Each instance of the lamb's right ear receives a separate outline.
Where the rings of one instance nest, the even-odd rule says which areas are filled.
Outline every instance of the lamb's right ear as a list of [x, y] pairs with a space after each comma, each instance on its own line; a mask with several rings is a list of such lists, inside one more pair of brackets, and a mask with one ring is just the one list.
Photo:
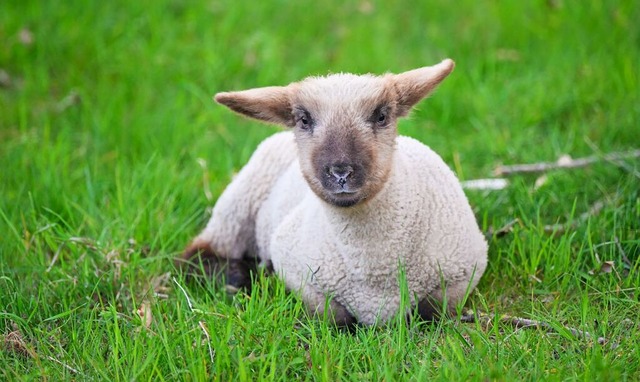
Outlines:
[[294, 123], [292, 113], [291, 100], [290, 102], [292, 88], [288, 87], [265, 87], [252, 89], [243, 91], [218, 93], [214, 96], [215, 101], [226, 106], [232, 110], [243, 115], [270, 123], [292, 126]]
[[455, 64], [451, 59], [446, 59], [438, 64], [409, 71], [392, 76], [398, 93], [398, 116], [405, 116], [411, 109], [414, 105], [434, 91], [437, 86], [453, 71]]

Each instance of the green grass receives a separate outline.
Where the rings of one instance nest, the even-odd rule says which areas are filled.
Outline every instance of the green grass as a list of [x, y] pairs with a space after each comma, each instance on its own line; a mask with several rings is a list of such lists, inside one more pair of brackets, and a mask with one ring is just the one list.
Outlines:
[[[626, 169], [604, 161], [584, 169], [552, 172], [542, 187], [534, 189], [535, 176], [515, 176], [509, 189], [496, 192], [467, 192], [484, 231], [520, 219], [511, 233], [490, 239], [489, 267], [467, 307], [492, 314], [508, 314], [546, 321], [559, 330], [554, 334], [502, 325], [463, 324], [451, 319], [434, 324], [394, 322], [383, 328], [366, 328], [349, 335], [307, 317], [299, 300], [276, 279], [259, 277], [252, 293], [229, 298], [212, 284], [191, 286], [173, 269], [172, 260], [207, 221], [208, 209], [262, 139], [278, 130], [236, 117], [210, 100], [217, 91], [287, 83], [311, 75], [333, 72], [397, 72], [454, 58], [457, 70], [399, 129], [437, 150], [462, 179], [486, 178], [498, 164], [557, 160], [563, 153], [576, 157], [640, 147], [640, 6], [637, 1], [437, 1], [405, 2], [283, 1], [29, 2], [11, 0], [0, 2], [0, 317], [0, 380], [262, 380], [639, 380], [640, 371], [640, 161], [626, 160]], [[565, 325], [608, 338], [605, 346], [569, 335]], [[605, 201], [604, 209], [585, 220], [578, 218], [598, 201]], [[579, 223], [554, 235], [544, 231], [545, 225]], [[597, 272], [605, 261], [613, 261], [613, 272]]]

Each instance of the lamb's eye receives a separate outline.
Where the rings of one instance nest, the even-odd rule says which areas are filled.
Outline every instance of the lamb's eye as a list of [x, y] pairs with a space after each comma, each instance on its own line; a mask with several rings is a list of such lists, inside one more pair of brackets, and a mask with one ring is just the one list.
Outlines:
[[301, 129], [304, 130], [310, 130], [312, 127], [312, 119], [308, 111], [301, 109], [296, 111], [295, 115], [296, 121], [297, 126]]
[[385, 127], [388, 121], [388, 108], [385, 106], [381, 106], [377, 108], [376, 109], [372, 117], [372, 121], [379, 127]]

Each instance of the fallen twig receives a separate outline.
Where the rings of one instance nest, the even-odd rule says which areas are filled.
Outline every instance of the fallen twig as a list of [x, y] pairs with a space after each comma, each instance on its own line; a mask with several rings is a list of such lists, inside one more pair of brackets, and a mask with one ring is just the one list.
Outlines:
[[62, 243], [58, 248], [55, 253], [50, 263], [50, 264], [46, 270], [45, 273], [49, 273], [52, 269], [58, 259], [61, 252], [61, 251], [66, 244], [67, 243]]
[[614, 165], [634, 175], [635, 177], [640, 178], [640, 172], [634, 168], [630, 166], [620, 158], [607, 158], [601, 151], [594, 142], [587, 138], [586, 141], [587, 145], [589, 145], [592, 150], [597, 153], [597, 155], [604, 157], [605, 160]]
[[193, 313], [202, 313], [202, 311], [193, 307], [191, 300], [186, 291], [178, 282], [175, 278], [172, 278], [172, 280], [178, 287], [182, 292], [186, 300], [190, 310]]
[[199, 321], [199, 325], [200, 327], [203, 331], [207, 339], [207, 343], [210, 357], [210, 360], [213, 365], [214, 362], [215, 354], [215, 350], [212, 348], [211, 343], [211, 339], [208, 330], [204, 321]]
[[[561, 224], [553, 224], [544, 226], [544, 232], [546, 233], [561, 234], [569, 230], [574, 229], [582, 224], [587, 221], [590, 217], [597, 216], [603, 209], [607, 204], [604, 199], [602, 199], [597, 201], [585, 212], [579, 215], [576, 219], [569, 223]], [[615, 197], [614, 202], [618, 199]]]
[[[619, 199], [619, 194], [609, 200], [603, 199], [597, 201], [586, 211], [581, 214], [576, 218], [565, 223], [548, 224], [543, 227], [543, 231], [548, 234], [558, 235], [577, 228], [584, 223], [590, 218], [599, 215], [604, 208], [608, 205], [615, 204]], [[519, 218], [515, 218], [508, 222], [503, 226], [495, 231], [493, 227], [490, 227], [485, 233], [485, 237], [490, 240], [493, 237], [500, 238], [505, 236], [513, 231], [513, 227], [518, 224], [522, 224]], [[619, 243], [617, 243], [622, 255], [626, 257]], [[613, 244], [616, 242], [611, 242], [607, 244]]]
[[201, 168], [203, 172], [203, 189], [205, 196], [208, 201], [212, 201], [213, 200], [213, 196], [209, 186], [210, 184], [209, 174], [206, 160], [202, 158], [197, 158], [197, 161]]
[[562, 169], [584, 167], [603, 160], [619, 164], [620, 160], [624, 159], [640, 157], [640, 150], [634, 150], [625, 152], [617, 152], [601, 155], [596, 155], [574, 159], [568, 156], [563, 156], [556, 162], [544, 162], [529, 164], [503, 165], [497, 167], [494, 171], [494, 176], [506, 176], [523, 173], [538, 173], [558, 169]]
[[617, 236], [615, 238], [614, 236], [614, 241], [622, 257], [623, 261], [623, 262], [627, 268], [631, 270], [632, 264], [630, 260], [627, 256], [626, 253], [622, 247], [620, 243], [620, 241]]
[[488, 191], [497, 190], [501, 190], [505, 188], [509, 185], [509, 181], [505, 179], [501, 178], [488, 178], [486, 179], [477, 179], [465, 181], [461, 182], [463, 188], [471, 190], [490, 190]]
[[66, 369], [75, 374], [78, 374], [79, 372], [78, 370], [50, 356], [46, 356], [47, 360], [48, 358], [49, 360], [57, 363]]
[[[213, 367], [215, 354], [215, 350], [213, 349], [211, 343], [211, 339], [208, 330], [204, 321], [199, 321], [198, 323], [204, 334], [207, 340], [207, 344], [211, 362]], [[191, 312], [194, 313], [203, 313], [201, 310], [194, 308], [192, 303], [185, 289], [180, 285], [176, 279], [172, 277], [172, 281], [177, 285], [182, 292], [186, 299]]]
[[494, 231], [493, 227], [490, 227], [486, 233], [485, 232], [485, 236], [489, 239], [495, 235], [498, 239], [512, 232], [514, 226], [521, 223], [520, 219], [516, 218], [508, 222], [500, 228], [499, 229]]
[[[518, 329], [540, 329], [550, 333], [558, 333], [558, 330], [548, 323], [547, 322], [506, 315], [503, 315], [497, 318], [491, 315], [480, 313], [478, 316], [472, 313], [460, 317], [460, 321], [464, 323], [480, 323], [486, 326], [490, 325], [493, 321], [497, 321], [501, 323], [506, 324]], [[603, 345], [607, 343], [606, 337], [595, 337], [588, 332], [574, 328], [565, 326], [561, 327], [571, 333], [574, 337], [582, 339], [591, 340], [595, 339], [598, 344]]]

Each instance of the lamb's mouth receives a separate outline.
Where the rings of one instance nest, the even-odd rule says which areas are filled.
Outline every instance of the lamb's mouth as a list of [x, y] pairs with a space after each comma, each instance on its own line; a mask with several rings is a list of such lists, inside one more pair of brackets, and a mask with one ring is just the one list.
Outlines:
[[353, 191], [340, 190], [338, 191], [328, 193], [328, 202], [336, 206], [341, 207], [350, 207], [359, 203], [362, 199], [359, 192]]

